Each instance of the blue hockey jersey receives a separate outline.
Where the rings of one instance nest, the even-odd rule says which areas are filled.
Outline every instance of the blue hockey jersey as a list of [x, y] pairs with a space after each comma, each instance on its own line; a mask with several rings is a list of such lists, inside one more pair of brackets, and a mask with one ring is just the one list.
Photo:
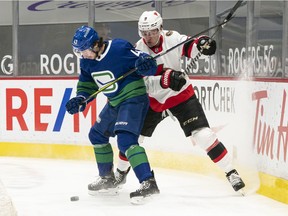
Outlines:
[[[96, 91], [129, 71], [130, 70], [135, 67], [135, 63], [137, 59], [141, 56], [147, 56], [147, 54], [135, 49], [130, 43], [124, 40], [120, 39], [115, 39], [113, 40], [107, 41], [106, 47], [104, 51], [100, 57], [94, 60], [86, 59], [81, 59], [80, 64], [81, 72], [77, 86], [77, 95], [82, 95], [87, 98]], [[109, 101], [112, 106], [116, 106], [120, 103], [128, 98], [131, 98], [140, 95], [146, 94], [146, 88], [142, 76], [135, 72], [124, 78], [120, 80], [103, 91], [104, 95], [106, 95]]]

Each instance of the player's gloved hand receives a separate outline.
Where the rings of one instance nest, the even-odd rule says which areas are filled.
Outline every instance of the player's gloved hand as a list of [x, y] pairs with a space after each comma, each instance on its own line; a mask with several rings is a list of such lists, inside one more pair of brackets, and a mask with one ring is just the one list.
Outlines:
[[77, 96], [73, 98], [72, 98], [67, 102], [65, 106], [68, 113], [71, 114], [75, 114], [79, 112], [83, 112], [85, 109], [87, 104], [88, 103], [84, 102], [85, 98], [84, 96]]
[[173, 69], [167, 69], [161, 76], [160, 83], [161, 87], [167, 89], [165, 88], [170, 88], [175, 91], [180, 91], [182, 87], [186, 84], [185, 74], [183, 72], [175, 71], [171, 70]]
[[151, 57], [152, 56], [147, 55], [145, 56], [141, 56], [137, 59], [135, 63], [135, 67], [137, 67], [137, 71], [136, 72], [137, 74], [146, 76], [149, 75], [154, 75], [156, 72], [157, 68], [157, 64], [156, 60]]
[[197, 47], [199, 51], [202, 49], [203, 49], [202, 52], [203, 55], [213, 55], [215, 53], [216, 49], [216, 41], [207, 36], [202, 36], [198, 38], [198, 40]]

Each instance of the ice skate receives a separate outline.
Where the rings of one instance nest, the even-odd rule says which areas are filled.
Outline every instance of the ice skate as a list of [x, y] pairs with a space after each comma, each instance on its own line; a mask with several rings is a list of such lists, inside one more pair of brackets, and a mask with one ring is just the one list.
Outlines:
[[88, 185], [88, 194], [93, 195], [91, 196], [102, 195], [117, 195], [118, 193], [118, 189], [116, 185], [114, 184], [115, 180], [114, 173], [110, 173], [112, 174], [108, 176], [99, 176], [95, 181]]
[[245, 186], [245, 184], [241, 178], [238, 173], [234, 168], [233, 170], [232, 170], [226, 174], [226, 177], [231, 184], [233, 188], [235, 191], [241, 193], [244, 197], [245, 193], [243, 189]]
[[114, 184], [117, 188], [121, 189], [122, 187], [126, 182], [127, 176], [129, 172], [131, 167], [130, 167], [125, 171], [120, 171], [117, 167], [115, 174], [115, 179]]
[[143, 204], [150, 200], [151, 200], [152, 196], [154, 196], [160, 193], [160, 192], [156, 183], [154, 176], [150, 178], [149, 179], [142, 182], [140, 188], [134, 192], [130, 193], [130, 200], [132, 204], [137, 204], [135, 205]]

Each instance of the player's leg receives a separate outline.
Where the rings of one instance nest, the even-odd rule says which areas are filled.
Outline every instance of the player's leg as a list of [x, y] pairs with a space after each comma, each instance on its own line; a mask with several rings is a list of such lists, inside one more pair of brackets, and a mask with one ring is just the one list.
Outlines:
[[[157, 125], [163, 120], [161, 112], [156, 112], [154, 111], [149, 107], [148, 111], [145, 118], [143, 128], [142, 126], [141, 134], [137, 142], [141, 145], [143, 142], [145, 137], [151, 137]], [[121, 189], [122, 185], [126, 183], [126, 179], [130, 169], [130, 164], [124, 153], [119, 152], [119, 157], [117, 167], [115, 173], [115, 177], [116, 181]]]
[[216, 135], [210, 128], [206, 127], [202, 128], [200, 128], [192, 132], [192, 138], [196, 143], [197, 144], [205, 150], [206, 150], [207, 154], [213, 162], [221, 168], [226, 174], [226, 176], [228, 180], [231, 184], [234, 190], [237, 191], [243, 188], [245, 185], [243, 181], [236, 170], [236, 169], [233, 168], [232, 162], [232, 158], [230, 154], [226, 148], [223, 143], [218, 140]]
[[[151, 169], [145, 149], [139, 145], [138, 141], [139, 135], [143, 126], [145, 117], [148, 109], [148, 97], [143, 95], [136, 98], [132, 98], [123, 103], [119, 109], [118, 115], [115, 127], [115, 132], [117, 135], [117, 140], [119, 151], [125, 154], [138, 180], [141, 185], [139, 189], [134, 192], [130, 193], [131, 202], [136, 204], [145, 200], [155, 194], [159, 194], [159, 190], [155, 180], [153, 171]], [[117, 122], [124, 122], [121, 124], [117, 124]]]
[[115, 180], [113, 169], [113, 151], [110, 143], [109, 142], [109, 137], [114, 136], [112, 124], [114, 126], [117, 112], [111, 107], [107, 104], [100, 113], [99, 117], [101, 120], [100, 124], [96, 122], [90, 130], [89, 135], [89, 139], [93, 146], [96, 161], [99, 173], [99, 177], [95, 181], [88, 185], [88, 193], [91, 195], [96, 195], [100, 193], [103, 194], [117, 194], [116, 188], [114, 184]]
[[122, 187], [126, 182], [128, 173], [129, 173], [131, 167], [129, 162], [125, 154], [120, 151], [119, 151], [117, 167], [115, 171], [115, 183], [120, 190]]
[[159, 190], [154, 176], [153, 170], [152, 172], [145, 149], [137, 143], [138, 136], [130, 132], [126, 131], [117, 131], [117, 140], [119, 148], [121, 152], [125, 151], [125, 154], [128, 159], [135, 174], [140, 184], [140, 188], [134, 192], [130, 193], [131, 202], [134, 204], [145, 202], [147, 198], [149, 198], [155, 194], [159, 194]]
[[222, 142], [219, 141], [215, 132], [211, 130], [207, 119], [203, 109], [195, 95], [192, 98], [172, 109], [171, 110], [178, 120], [186, 136], [187, 137], [191, 137], [191, 142], [195, 143], [205, 150], [212, 161], [226, 173], [227, 178], [231, 184], [235, 191], [237, 191], [244, 187], [245, 185], [243, 181], [237, 172], [233, 167], [232, 162], [232, 158], [230, 154]]

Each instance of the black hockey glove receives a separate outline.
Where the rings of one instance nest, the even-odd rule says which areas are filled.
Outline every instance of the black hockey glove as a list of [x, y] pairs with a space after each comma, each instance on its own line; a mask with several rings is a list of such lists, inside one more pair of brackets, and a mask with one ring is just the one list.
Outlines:
[[182, 87], [186, 84], [185, 74], [183, 72], [175, 71], [171, 70], [173, 69], [167, 69], [162, 75], [160, 80], [160, 84], [162, 88], [167, 89], [165, 88], [170, 88], [175, 91], [180, 91]]
[[73, 98], [68, 101], [65, 106], [68, 113], [71, 114], [75, 114], [79, 112], [83, 112], [85, 110], [86, 106], [87, 103], [83, 103], [83, 102], [85, 99], [85, 97], [83, 96], [77, 96]]
[[141, 56], [137, 59], [135, 63], [135, 67], [137, 67], [137, 74], [145, 76], [148, 75], [153, 75], [155, 74], [157, 69], [157, 65], [156, 60], [151, 57], [152, 56], [146, 55], [148, 56]]
[[199, 51], [202, 49], [203, 49], [202, 52], [203, 55], [213, 55], [215, 53], [216, 49], [216, 41], [207, 36], [202, 36], [198, 38], [198, 40], [197, 47]]

